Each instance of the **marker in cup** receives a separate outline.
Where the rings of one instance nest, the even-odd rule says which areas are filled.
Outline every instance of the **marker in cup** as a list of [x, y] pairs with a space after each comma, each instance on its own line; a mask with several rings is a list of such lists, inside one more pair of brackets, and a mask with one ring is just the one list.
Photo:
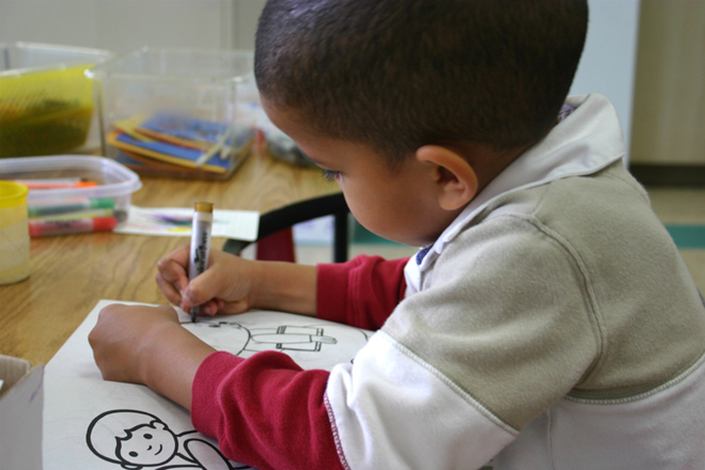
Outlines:
[[[196, 202], [195, 209], [192, 225], [192, 229], [189, 264], [189, 280], [192, 280], [207, 269], [210, 250], [213, 218], [213, 204], [206, 202]], [[197, 317], [199, 313], [199, 307], [197, 306], [192, 308], [190, 312], [192, 323], [197, 322]]]

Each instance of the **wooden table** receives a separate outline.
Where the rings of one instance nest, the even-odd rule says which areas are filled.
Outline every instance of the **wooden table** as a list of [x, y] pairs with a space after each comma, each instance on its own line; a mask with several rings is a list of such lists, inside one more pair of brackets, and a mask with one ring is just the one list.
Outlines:
[[[154, 303], [167, 303], [154, 281], [157, 261], [176, 247], [188, 242], [188, 238], [117, 234], [106, 232], [31, 239], [31, 276], [20, 283], [0, 287], [0, 353], [26, 359], [34, 364], [47, 363], [84, 319], [100, 299]], [[318, 170], [296, 168], [254, 152], [228, 181], [185, 180], [142, 176], [143, 188], [132, 195], [132, 204], [144, 207], [192, 207], [196, 200], [212, 201], [217, 209], [271, 211], [293, 203], [319, 196], [340, 192], [337, 185], [325, 181]], [[213, 247], [220, 248], [226, 240], [217, 238], [213, 240]]]

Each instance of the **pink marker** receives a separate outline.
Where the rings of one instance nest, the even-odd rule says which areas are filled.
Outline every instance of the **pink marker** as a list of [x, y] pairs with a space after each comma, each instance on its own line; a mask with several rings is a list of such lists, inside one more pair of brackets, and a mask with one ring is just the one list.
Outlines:
[[116, 217], [97, 217], [93, 218], [74, 219], [58, 220], [29, 220], [29, 231], [31, 237], [66, 234], [102, 231], [111, 230], [117, 226], [118, 222]]

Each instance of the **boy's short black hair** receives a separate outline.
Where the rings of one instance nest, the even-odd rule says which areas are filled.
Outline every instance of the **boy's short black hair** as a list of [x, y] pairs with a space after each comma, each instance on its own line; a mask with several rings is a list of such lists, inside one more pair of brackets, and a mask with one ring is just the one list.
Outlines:
[[498, 150], [518, 148], [538, 140], [551, 129], [570, 87], [583, 49], [587, 29], [588, 9], [586, 0], [268, 0], [260, 18], [255, 47], [255, 73], [261, 95], [275, 106], [291, 109], [314, 130], [332, 137], [368, 144], [397, 162], [423, 145], [471, 142], [488, 145]]

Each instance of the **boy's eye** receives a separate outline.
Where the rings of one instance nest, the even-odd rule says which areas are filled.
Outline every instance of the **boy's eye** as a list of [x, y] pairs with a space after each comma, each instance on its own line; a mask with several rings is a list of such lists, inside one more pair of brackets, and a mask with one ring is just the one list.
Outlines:
[[333, 181], [337, 179], [341, 172], [322, 169], [322, 172], [325, 179], [329, 181]]

